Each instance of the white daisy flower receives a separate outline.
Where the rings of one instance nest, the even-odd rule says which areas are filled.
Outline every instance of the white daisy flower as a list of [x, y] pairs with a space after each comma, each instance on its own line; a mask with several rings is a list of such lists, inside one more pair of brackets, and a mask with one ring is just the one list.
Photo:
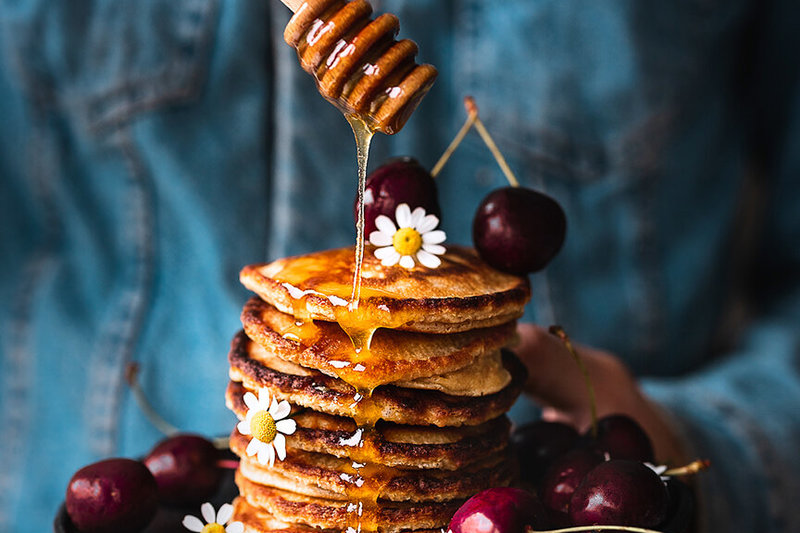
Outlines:
[[399, 263], [403, 267], [411, 270], [415, 265], [415, 260], [429, 268], [436, 268], [442, 263], [437, 255], [445, 254], [446, 250], [441, 244], [447, 239], [444, 231], [435, 229], [440, 221], [435, 215], [427, 214], [423, 207], [418, 207], [412, 212], [407, 203], [403, 203], [397, 206], [395, 214], [396, 224], [388, 216], [380, 215], [374, 220], [378, 230], [371, 232], [369, 238], [370, 243], [378, 247], [374, 253], [384, 266], [389, 267]]
[[246, 453], [248, 457], [256, 456], [258, 461], [262, 465], [273, 467], [276, 455], [281, 462], [286, 456], [286, 446], [285, 435], [292, 435], [296, 429], [296, 422], [288, 417], [292, 408], [286, 400], [279, 402], [274, 397], [270, 403], [269, 391], [262, 389], [258, 393], [258, 397], [250, 391], [242, 397], [248, 409], [245, 419], [239, 422], [237, 426], [238, 431], [244, 435], [253, 435], [246, 449]]
[[200, 519], [194, 516], [190, 515], [185, 516], [182, 523], [184, 527], [190, 531], [198, 533], [243, 533], [244, 527], [242, 522], [236, 521], [224, 526], [231, 518], [233, 513], [233, 507], [229, 504], [223, 504], [216, 514], [211, 503], [206, 502], [201, 507], [201, 514], [206, 523], [205, 526]]

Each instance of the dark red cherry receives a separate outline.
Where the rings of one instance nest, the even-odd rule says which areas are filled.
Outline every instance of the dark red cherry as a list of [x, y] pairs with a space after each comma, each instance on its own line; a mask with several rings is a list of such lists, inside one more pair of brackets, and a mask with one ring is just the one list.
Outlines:
[[521, 275], [541, 270], [560, 250], [565, 239], [566, 227], [566, 217], [560, 205], [550, 197], [536, 191], [521, 187], [505, 187], [494, 191], [487, 196], [480, 205], [473, 221], [473, 242], [481, 257], [494, 268], [511, 273]]
[[501, 487], [484, 490], [466, 501], [453, 516], [448, 529], [454, 533], [521, 533], [525, 531], [526, 526], [543, 529], [548, 527], [545, 509], [536, 496], [529, 492], [520, 489], [508, 487]]
[[542, 481], [540, 495], [545, 506], [554, 511], [561, 513], [566, 513], [573, 494], [588, 473], [598, 465], [605, 461], [604, 455], [597, 450], [590, 447], [584, 447], [571, 450], [555, 460], [546, 472]]
[[[654, 463], [654, 452], [651, 440], [639, 424], [627, 415], [615, 414], [600, 418], [597, 423], [597, 437], [593, 442], [599, 449], [609, 454], [611, 459], [624, 459]], [[590, 438], [588, 431], [585, 437]]]
[[102, 461], [83, 467], [74, 474], [69, 483], [66, 495], [66, 509], [73, 524], [83, 533], [133, 533], [141, 530], [151, 521], [156, 512], [158, 504], [157, 486], [154, 477], [142, 463], [128, 459], [116, 458]]
[[218, 467], [219, 452], [209, 440], [197, 435], [182, 434], [170, 437], [157, 444], [145, 458], [143, 462], [153, 475], [158, 486], [159, 497], [162, 502], [172, 505], [192, 505], [207, 501], [216, 491], [222, 478], [223, 470]]
[[612, 460], [600, 464], [589, 472], [574, 493], [569, 505], [569, 513], [572, 523], [577, 526], [588, 525], [621, 525], [651, 528], [658, 526], [666, 519], [669, 506], [668, 492], [664, 483], [655, 472], [640, 462], [624, 460]]
[[[375, 219], [380, 215], [385, 215], [394, 221], [397, 206], [402, 203], [408, 204], [412, 211], [417, 207], [425, 208], [426, 214], [433, 214], [441, 219], [441, 212], [435, 180], [425, 168], [413, 158], [405, 157], [390, 160], [373, 171], [367, 178], [364, 198], [365, 220], [365, 235], [369, 236], [371, 232], [376, 230]], [[358, 199], [354, 203], [354, 215], [356, 222], [358, 218]]]
[[521, 480], [533, 486], [537, 486], [546, 470], [556, 458], [574, 447], [579, 438], [579, 433], [572, 427], [562, 423], [540, 420], [515, 428], [511, 436], [511, 442], [519, 463]]

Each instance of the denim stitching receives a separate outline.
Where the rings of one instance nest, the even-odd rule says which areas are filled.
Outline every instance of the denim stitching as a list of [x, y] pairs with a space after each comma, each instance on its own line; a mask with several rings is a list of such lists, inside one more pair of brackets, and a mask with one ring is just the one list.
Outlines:
[[96, 135], [102, 135], [107, 128], [117, 128], [136, 115], [167, 105], [193, 100], [200, 95], [207, 76], [209, 51], [215, 35], [214, 24], [218, 10], [218, 0], [186, 0], [184, 16], [191, 28], [193, 46], [191, 50], [177, 52], [175, 58], [162, 68], [159, 72], [123, 83], [105, 90], [100, 94], [92, 96], [85, 104], [85, 115], [89, 130]]
[[154, 274], [155, 252], [152, 191], [144, 165], [134, 146], [130, 129], [116, 131], [112, 141], [124, 157], [130, 175], [128, 201], [129, 222], [127, 226], [131, 233], [128, 241], [133, 249], [129, 262], [134, 270], [132, 277], [117, 306], [118, 316], [108, 321], [105, 333], [98, 343], [91, 358], [92, 364], [87, 386], [89, 391], [84, 415], [88, 421], [90, 447], [94, 454], [109, 455], [115, 450], [118, 435], [120, 406], [123, 387], [124, 364], [132, 359], [138, 335], [144, 323], [145, 313], [149, 301], [148, 290], [152, 285]]

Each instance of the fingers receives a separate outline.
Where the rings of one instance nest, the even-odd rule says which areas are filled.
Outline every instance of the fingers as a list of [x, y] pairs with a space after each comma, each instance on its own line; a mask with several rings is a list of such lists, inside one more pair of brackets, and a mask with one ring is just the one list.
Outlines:
[[[531, 324], [521, 324], [519, 328], [520, 342], [517, 353], [529, 371], [529, 378], [525, 390], [544, 406], [561, 411], [561, 417], [577, 417], [580, 422], [588, 422], [584, 415], [588, 415], [590, 407], [590, 398], [585, 378], [579, 366], [565, 346], [563, 341], [542, 328]], [[624, 367], [616, 364], [616, 358], [603, 352], [574, 344], [587, 370], [591, 381], [595, 389], [616, 389], [617, 385], [628, 384], [631, 379]], [[611, 391], [598, 398], [598, 409], [607, 398]], [[555, 413], [548, 416], [556, 417]]]
[[[518, 328], [520, 343], [516, 349], [517, 354], [528, 369], [529, 377], [525, 389], [543, 408], [542, 416], [545, 420], [565, 423], [584, 431], [591, 425], [590, 397], [583, 374], [562, 340], [540, 327], [530, 324], [520, 324]], [[586, 368], [594, 390], [598, 417], [618, 413], [627, 414], [639, 422], [653, 442], [657, 458], [674, 461], [683, 456], [681, 444], [661, 411], [643, 395], [635, 379], [622, 361], [611, 353], [572, 343]]]

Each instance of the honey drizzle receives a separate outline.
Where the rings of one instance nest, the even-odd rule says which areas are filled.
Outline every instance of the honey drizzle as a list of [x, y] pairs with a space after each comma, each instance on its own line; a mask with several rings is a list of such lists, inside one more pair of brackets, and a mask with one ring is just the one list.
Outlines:
[[346, 508], [346, 531], [350, 533], [373, 532], [378, 531], [380, 510], [378, 502], [382, 493], [395, 477], [393, 469], [376, 463], [380, 456], [376, 444], [377, 429], [373, 426], [360, 426], [350, 440], [357, 441], [355, 453], [358, 457], [340, 474], [340, 478], [345, 484], [345, 491], [348, 501]]
[[[347, 310], [352, 311], [358, 308], [361, 289], [361, 274], [365, 242], [364, 197], [366, 185], [367, 168], [370, 144], [374, 133], [362, 119], [353, 114], [346, 114], [345, 116], [353, 131], [356, 143], [358, 174], [358, 212], [354, 278], [352, 291]], [[360, 352], [364, 345], [368, 345], [372, 335], [370, 334], [368, 339], [361, 338], [353, 339], [356, 351]]]
[[[355, 136], [358, 173], [358, 214], [352, 290], [346, 307], [339, 305], [328, 295], [329, 300], [333, 303], [337, 322], [353, 343], [356, 357], [353, 362], [358, 363], [349, 370], [349, 375], [353, 376], [353, 371], [361, 373], [365, 378], [350, 380], [355, 389], [352, 406], [357, 413], [354, 419], [358, 429], [344, 444], [357, 448], [359, 457], [367, 460], [363, 462], [353, 462], [348, 472], [343, 472], [341, 479], [346, 482], [347, 508], [347, 533], [374, 532], [378, 530], [378, 501], [381, 491], [391, 482], [392, 476], [386, 475], [387, 469], [379, 464], [380, 453], [375, 444], [375, 425], [381, 415], [379, 408], [371, 398], [375, 385], [367, 386], [369, 361], [372, 357], [369, 346], [378, 327], [397, 327], [397, 317], [391, 317], [386, 325], [366, 318], [374, 315], [375, 310], [360, 306], [362, 291], [362, 272], [365, 242], [364, 199], [370, 144], [376, 130], [373, 118], [368, 114], [358, 114], [350, 108], [345, 98], [333, 99], [325, 97], [342, 112], [350, 125]], [[328, 68], [335, 64], [343, 53], [353, 53], [343, 46], [335, 46], [333, 52], [321, 62], [321, 67], [312, 73], [318, 85]], [[305, 292], [300, 299], [292, 298], [294, 315], [306, 321], [310, 320], [306, 299], [309, 294]], [[359, 78], [378, 76], [382, 74], [373, 64], [373, 59], [378, 57], [379, 50], [375, 50], [364, 62]], [[302, 57], [307, 44], [312, 44], [308, 39], [310, 33], [319, 28], [326, 16], [322, 14], [309, 28], [297, 53]], [[338, 10], [343, 3], [332, 3], [329, 11]], [[390, 43], [391, 39], [379, 48], [381, 52]], [[391, 86], [384, 94], [391, 94]], [[332, 26], [325, 29], [331, 32]]]

